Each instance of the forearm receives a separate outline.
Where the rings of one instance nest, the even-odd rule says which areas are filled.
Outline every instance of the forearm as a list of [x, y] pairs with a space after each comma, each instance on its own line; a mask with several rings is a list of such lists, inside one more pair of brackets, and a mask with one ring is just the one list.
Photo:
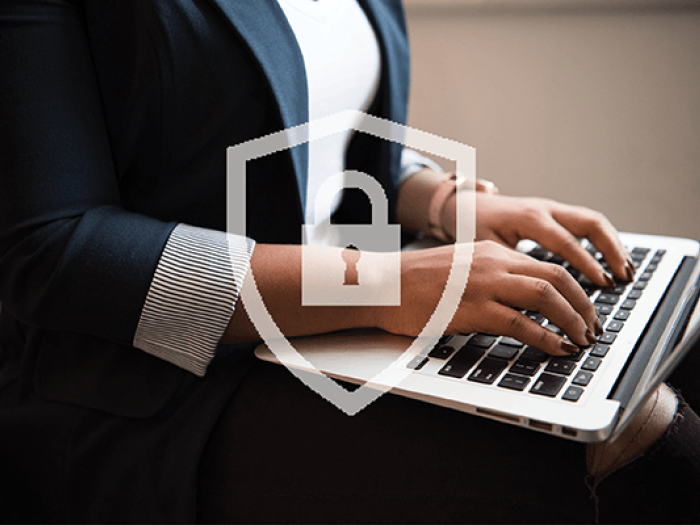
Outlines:
[[408, 178], [400, 185], [396, 210], [398, 222], [404, 227], [414, 232], [418, 232], [429, 235], [429, 211], [432, 197], [444, 178], [444, 174], [439, 173], [432, 169], [426, 167]]
[[[251, 260], [251, 272], [266, 306], [282, 333], [288, 337], [321, 333], [358, 327], [379, 327], [383, 315], [394, 308], [363, 306], [302, 306], [302, 247], [290, 245], [257, 245]], [[425, 168], [409, 176], [400, 186], [397, 207], [397, 217], [402, 226], [413, 231], [428, 234], [429, 208], [433, 194], [446, 176], [430, 168]], [[245, 307], [245, 302], [240, 299], [222, 340], [225, 344], [258, 340], [260, 336], [255, 328]], [[329, 269], [342, 258], [342, 249], [336, 248], [307, 246], [303, 249], [313, 250], [314, 276], [318, 285], [328, 278]], [[374, 286], [380, 286], [387, 266], [382, 254], [362, 252], [366, 262], [371, 259], [372, 264], [365, 265], [371, 272], [370, 278], [374, 280]], [[245, 285], [250, 286], [250, 279]]]
[[[455, 181], [450, 179], [448, 174], [426, 167], [412, 175], [403, 181], [399, 189], [397, 208], [397, 219], [402, 226], [412, 231], [421, 233], [427, 236], [436, 235], [442, 239], [454, 239], [456, 234], [457, 202]], [[474, 181], [466, 181], [461, 184], [461, 192], [465, 189], [465, 184], [470, 189], [479, 193], [494, 195], [498, 194], [498, 190], [493, 183], [479, 178]], [[440, 189], [444, 184], [448, 187]], [[436, 229], [443, 234], [438, 235]]]
[[[315, 334], [353, 328], [377, 326], [379, 307], [365, 306], [302, 306], [302, 245], [256, 245], [251, 261], [251, 274], [268, 311], [283, 334], [287, 337]], [[313, 286], [327, 286], [333, 279], [331, 268], [342, 258], [342, 248], [303, 246], [311, 260]], [[234, 313], [222, 339], [223, 344], [260, 340], [259, 335], [246, 309], [245, 301], [239, 300]], [[363, 252], [362, 256], [368, 262], [363, 269], [363, 277], [372, 280], [375, 285], [380, 286], [387, 266], [383, 254]], [[250, 273], [244, 286], [252, 286]], [[364, 272], [364, 268], [368, 268], [370, 273]]]

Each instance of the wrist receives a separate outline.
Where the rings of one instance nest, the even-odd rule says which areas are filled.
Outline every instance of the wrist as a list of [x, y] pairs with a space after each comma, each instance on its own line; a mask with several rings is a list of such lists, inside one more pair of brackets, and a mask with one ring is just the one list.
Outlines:
[[481, 179], [470, 179], [457, 173], [448, 173], [433, 193], [429, 209], [429, 234], [439, 240], [449, 243], [454, 243], [456, 239], [457, 201], [457, 193], [465, 191], [470, 191], [479, 194], [492, 196], [498, 195], [499, 190], [492, 182]]
[[453, 243], [455, 240], [454, 213], [456, 193], [467, 183], [467, 178], [457, 173], [447, 173], [434, 191], [430, 201], [428, 213], [428, 234], [444, 242]]
[[403, 287], [399, 284], [399, 295], [396, 294], [397, 282], [401, 283], [401, 276], [403, 252], [397, 258], [395, 253], [371, 252], [364, 252], [363, 257], [365, 265], [359, 269], [361, 284], [368, 290], [371, 295], [368, 302], [368, 306], [361, 306], [349, 307], [355, 326], [385, 329], [383, 321], [387, 314], [393, 311], [402, 304], [404, 298], [402, 297]]
[[353, 250], [333, 247], [311, 246], [304, 246], [302, 272], [306, 277], [302, 278], [301, 295], [301, 308], [316, 315], [327, 316], [328, 325], [323, 326], [323, 331], [353, 328], [368, 328], [377, 327], [378, 309], [383, 306], [400, 304], [400, 253]]

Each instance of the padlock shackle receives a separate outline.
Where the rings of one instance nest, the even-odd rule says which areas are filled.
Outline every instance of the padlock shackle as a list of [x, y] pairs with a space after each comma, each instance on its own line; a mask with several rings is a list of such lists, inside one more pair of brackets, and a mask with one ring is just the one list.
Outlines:
[[330, 206], [339, 188], [345, 189], [354, 188], [362, 190], [369, 198], [372, 211], [372, 224], [388, 224], [388, 202], [386, 193], [380, 183], [373, 177], [363, 172], [352, 170], [348, 170], [334, 174], [329, 177], [322, 183], [314, 197], [314, 223], [318, 217], [331, 216]]

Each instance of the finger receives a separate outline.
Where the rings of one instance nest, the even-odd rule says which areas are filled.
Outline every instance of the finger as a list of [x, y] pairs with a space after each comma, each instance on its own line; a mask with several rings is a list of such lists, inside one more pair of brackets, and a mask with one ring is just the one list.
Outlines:
[[581, 346], [588, 346], [596, 341], [594, 333], [583, 318], [561, 294], [552, 283], [545, 280], [519, 275], [511, 275], [503, 278], [498, 291], [494, 294], [497, 301], [503, 304], [539, 312], [546, 317], [575, 343]]
[[634, 277], [634, 265], [629, 253], [623, 245], [617, 231], [607, 218], [603, 214], [582, 207], [558, 206], [553, 210], [552, 215], [555, 220], [566, 227], [572, 233], [580, 237], [586, 237], [602, 254], [612, 272], [619, 278], [632, 281]]
[[579, 347], [566, 338], [540, 325], [521, 313], [502, 304], [496, 303], [490, 303], [484, 310], [484, 314], [489, 317], [489, 325], [487, 331], [512, 337], [523, 343], [555, 356], [568, 356], [579, 351]]
[[[538, 279], [551, 284], [567, 303], [583, 320], [587, 328], [597, 335], [602, 334], [603, 330], [595, 308], [581, 287], [571, 274], [560, 266], [555, 264], [539, 262], [525, 256], [523, 258], [512, 262], [509, 270], [511, 274], [518, 274]], [[553, 310], [537, 310], [569, 334], [575, 329], [575, 325], [563, 318], [564, 310]]]
[[515, 244], [510, 243], [495, 231], [487, 228], [481, 228], [477, 223], [477, 235], [480, 241], [491, 241], [495, 242], [504, 247], [511, 249], [515, 247]]
[[496, 195], [500, 192], [493, 182], [483, 179], [477, 179], [475, 182], [475, 187], [476, 191], [493, 195]]
[[583, 248], [575, 236], [575, 232], [569, 230], [551, 216], [540, 225], [539, 234], [535, 240], [546, 249], [562, 257], [579, 270], [592, 282], [600, 286], [614, 286], [614, 281], [612, 277], [588, 251]]

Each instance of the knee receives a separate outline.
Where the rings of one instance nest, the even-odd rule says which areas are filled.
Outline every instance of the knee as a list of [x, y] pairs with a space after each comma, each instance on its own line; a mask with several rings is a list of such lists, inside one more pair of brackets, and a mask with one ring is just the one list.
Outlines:
[[678, 399], [675, 393], [663, 382], [639, 410], [627, 428], [616, 439], [587, 445], [587, 465], [589, 474], [598, 477], [604, 476], [631, 462], [642, 455], [655, 442], [663, 436], [675, 418], [678, 407]]

